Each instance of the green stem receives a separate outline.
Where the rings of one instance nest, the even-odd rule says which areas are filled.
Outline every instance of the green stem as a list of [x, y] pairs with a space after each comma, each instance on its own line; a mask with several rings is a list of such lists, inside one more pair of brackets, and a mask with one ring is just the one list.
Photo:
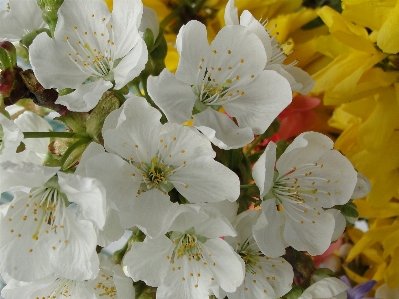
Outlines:
[[245, 185], [240, 185], [240, 189], [245, 190], [250, 188], [255, 185], [251, 184], [247, 184]]
[[141, 81], [143, 88], [144, 92], [144, 96], [148, 102], [152, 107], [155, 107], [155, 105], [153, 101], [149, 95], [148, 96], [147, 86], [147, 82], [148, 76], [143, 76], [141, 77]]
[[57, 137], [62, 138], [77, 138], [88, 137], [77, 133], [69, 132], [23, 132], [24, 136], [24, 138], [53, 138]]
[[161, 34], [165, 27], [176, 17], [180, 14], [184, 7], [183, 5], [177, 8], [176, 8], [160, 22], [160, 34]]
[[245, 155], [249, 155], [253, 149], [257, 146], [258, 143], [264, 139], [264, 137], [262, 134], [258, 136], [245, 153]]

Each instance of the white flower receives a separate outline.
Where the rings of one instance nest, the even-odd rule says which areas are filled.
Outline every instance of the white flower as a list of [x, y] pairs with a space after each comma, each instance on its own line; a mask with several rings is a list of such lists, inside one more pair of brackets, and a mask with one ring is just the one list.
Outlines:
[[5, 40], [13, 42], [21, 40], [22, 37], [37, 29], [44, 28], [46, 25], [42, 18], [42, 13], [41, 9], [37, 6], [37, 1], [27, 0], [9, 0], [8, 9], [0, 12], [0, 41]]
[[[163, 111], [170, 122], [183, 123], [193, 118], [195, 127], [211, 140], [217, 146], [225, 149], [242, 147], [253, 140], [253, 134], [262, 134], [282, 110], [291, 102], [292, 96], [290, 87], [286, 79], [273, 71], [263, 69], [266, 62], [266, 54], [260, 39], [253, 33], [242, 26], [227, 26], [222, 28], [211, 44], [208, 44], [206, 26], [196, 21], [191, 21], [180, 29], [177, 39], [177, 48], [180, 55], [180, 60], [175, 76], [165, 69], [158, 77], [150, 77], [148, 81], [148, 91], [153, 100]], [[218, 112], [222, 107], [226, 113]], [[234, 117], [237, 123], [233, 120], [229, 116]]]
[[263, 212], [253, 230], [254, 236], [261, 250], [266, 255], [272, 257], [283, 255], [286, 247], [291, 246], [300, 251], [307, 251], [312, 255], [322, 254], [330, 245], [335, 226], [334, 216], [322, 209], [347, 203], [353, 192], [357, 179], [357, 174], [350, 162], [341, 154], [333, 148], [333, 142], [327, 136], [313, 132], [306, 132], [298, 136], [280, 157], [275, 166], [276, 154], [276, 146], [272, 141], [253, 168], [253, 178], [260, 191], [261, 198], [264, 200], [261, 205]]
[[67, 279], [62, 277], [50, 276], [44, 279], [38, 281], [27, 283], [14, 280], [7, 281], [7, 285], [2, 291], [2, 296], [8, 299], [18, 299], [22, 298], [29, 299], [45, 298], [58, 299], [68, 298], [73, 299], [77, 299], [81, 298], [88, 299], [114, 299], [118, 298], [125, 299], [131, 299], [135, 298], [135, 291], [131, 279], [125, 276], [119, 265], [113, 264], [107, 256], [100, 254], [100, 269], [98, 275], [95, 279], [86, 281], [79, 281]]
[[0, 166], [0, 192], [6, 191], [20, 187], [30, 188], [30, 192], [14, 191], [14, 198], [0, 222], [0, 255], [6, 257], [0, 260], [0, 270], [7, 272], [14, 279], [29, 281], [40, 279], [54, 273], [69, 279], [91, 279], [97, 276], [98, 268], [98, 260], [96, 252], [97, 239], [94, 227], [103, 228], [105, 220], [105, 189], [97, 179], [85, 178], [75, 175], [58, 172], [58, 168], [53, 168], [24, 163], [20, 164], [14, 164], [10, 162], [2, 162]]
[[346, 299], [347, 297], [346, 291], [348, 287], [344, 282], [337, 278], [333, 277], [329, 277], [318, 281], [313, 284], [304, 291], [298, 299]]
[[[11, 161], [16, 163], [21, 162], [28, 162], [36, 164], [42, 164], [48, 152], [48, 145], [50, 142], [50, 138], [38, 138], [24, 139], [22, 132], [48, 132], [52, 130], [50, 124], [41, 117], [34, 113], [26, 111], [13, 122], [0, 113], [0, 137], [2, 140], [0, 147], [0, 162], [7, 161]], [[21, 141], [23, 143], [24, 147], [23, 151], [19, 151], [18, 147], [21, 145]]]
[[173, 217], [169, 212], [174, 213], [168, 192], [174, 188], [189, 201], [194, 203], [205, 202], [212, 202], [226, 200], [235, 201], [239, 195], [239, 180], [236, 174], [213, 159], [215, 154], [209, 141], [199, 133], [191, 128], [176, 124], [168, 124], [162, 125], [159, 121], [161, 114], [147, 103], [144, 98], [133, 96], [125, 102], [121, 108], [111, 113], [104, 122], [103, 133], [105, 147], [109, 153], [98, 154], [87, 160], [85, 168], [88, 175], [97, 178], [102, 181], [107, 190], [107, 197], [114, 202], [121, 218], [122, 224], [125, 228], [137, 226], [150, 236], [154, 237], [167, 230]]
[[221, 292], [223, 299], [226, 295], [231, 299], [274, 299], [282, 296], [290, 291], [292, 287], [293, 279], [294, 275], [292, 267], [287, 261], [280, 257], [270, 258], [262, 254], [252, 236], [252, 227], [258, 218], [261, 211], [251, 210], [242, 213], [238, 215], [234, 223], [233, 223], [238, 235], [235, 237], [226, 237], [225, 239], [235, 250], [245, 262], [245, 278], [243, 284], [233, 293], [227, 293]]
[[265, 27], [266, 24], [262, 24], [254, 18], [250, 12], [246, 10], [242, 13], [239, 21], [237, 9], [234, 6], [234, 0], [229, 0], [226, 6], [224, 18], [226, 25], [237, 25], [239, 24], [247, 28], [261, 39], [265, 49], [268, 59], [266, 63], [265, 69], [270, 70], [274, 70], [287, 79], [291, 86], [292, 90], [304, 94], [306, 94], [310, 92], [314, 85], [314, 81], [311, 76], [301, 69], [294, 66], [296, 64], [294, 63], [286, 65], [282, 64], [287, 56], [283, 47], [273, 38]]
[[66, 106], [69, 110], [83, 112], [88, 111], [95, 107], [104, 92], [112, 87], [119, 90], [139, 74], [144, 68], [148, 55], [146, 47], [138, 31], [143, 8], [140, 0], [115, 0], [113, 4], [113, 10], [111, 15], [105, 2], [101, 0], [80, 1], [76, 0], [65, 0], [58, 11], [58, 20], [53, 39], [44, 33], [37, 36], [30, 47], [30, 60], [36, 76], [41, 84], [46, 88], [72, 88], [77, 90], [69, 94], [58, 98], [56, 103]]
[[384, 284], [377, 288], [375, 295], [376, 298], [392, 299], [396, 299], [399, 298], [399, 288], [390, 289], [388, 285], [384, 283]]
[[185, 299], [189, 298], [208, 299], [214, 288], [221, 288], [225, 291], [233, 293], [242, 282], [244, 277], [244, 264], [242, 260], [226, 242], [218, 237], [228, 235], [236, 235], [229, 222], [221, 217], [217, 210], [210, 210], [190, 205], [182, 205], [180, 214], [176, 219], [171, 228], [172, 232], [168, 234], [169, 238], [163, 235], [154, 239], [146, 238], [143, 243], [133, 243], [131, 249], [125, 256], [123, 261], [125, 273], [136, 281], [141, 279], [148, 285], [157, 287], [157, 298], [172, 299]]

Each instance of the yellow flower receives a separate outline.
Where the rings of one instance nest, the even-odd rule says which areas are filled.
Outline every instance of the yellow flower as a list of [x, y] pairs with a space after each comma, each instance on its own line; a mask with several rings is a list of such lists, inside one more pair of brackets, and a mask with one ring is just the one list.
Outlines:
[[108, 6], [109, 10], [112, 11], [113, 5], [113, 0], [104, 0]]
[[343, 15], [355, 23], [371, 29], [372, 30], [377, 32], [377, 45], [383, 52], [388, 53], [395, 54], [399, 52], [399, 39], [397, 38], [399, 35], [399, 1], [395, 0], [388, 1], [386, 0], [343, 0], [342, 6], [344, 7]]
[[[316, 82], [313, 92], [318, 93], [325, 92], [324, 101], [326, 105], [334, 105], [348, 102], [352, 95], [357, 92], [356, 88], [358, 84], [362, 80], [365, 73], [386, 57], [386, 55], [378, 51], [374, 46], [365, 28], [352, 23], [330, 7], [326, 6], [319, 10], [319, 14], [322, 19], [329, 29], [330, 35], [319, 37], [316, 41], [315, 50], [323, 54], [330, 59], [330, 63], [324, 68], [317, 72], [313, 77]], [[362, 93], [363, 96], [373, 93]]]

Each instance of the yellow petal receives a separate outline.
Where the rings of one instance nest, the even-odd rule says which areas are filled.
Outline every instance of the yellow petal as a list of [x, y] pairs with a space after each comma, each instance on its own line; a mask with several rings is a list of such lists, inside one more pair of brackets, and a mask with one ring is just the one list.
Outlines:
[[359, 200], [354, 200], [355, 205], [356, 204], [359, 214], [360, 218], [387, 218], [397, 216], [399, 216], [399, 203], [390, 202], [382, 206], [377, 209], [366, 202], [366, 200], [362, 199], [357, 199]]
[[378, 47], [387, 53], [395, 54], [399, 52], [399, 37], [398, 39], [399, 33], [399, 2], [397, 2], [396, 6], [391, 12], [388, 17], [388, 18], [381, 28], [378, 35], [377, 42]]
[[354, 281], [359, 284], [362, 283], [366, 282], [370, 279], [365, 277], [364, 277], [357, 274], [351, 270], [345, 265], [342, 265], [346, 273], [346, 276], [350, 279]]
[[385, 281], [391, 289], [392, 288], [399, 288], [399, 248], [396, 248], [389, 265], [386, 270], [384, 274]]
[[393, 144], [399, 141], [399, 136], [398, 132], [394, 131], [393, 128], [399, 128], [399, 106], [397, 102], [395, 88], [387, 88], [384, 93], [378, 95], [375, 109], [368, 119], [362, 124], [359, 130], [359, 136], [364, 147], [371, 151], [376, 150], [381, 150], [389, 144], [395, 145]]
[[388, 1], [384, 0], [384, 3], [382, 5], [378, 5], [378, 1], [362, 0], [342, 0], [342, 4], [343, 10], [342, 15], [349, 20], [361, 26], [369, 28], [372, 30], [379, 30], [385, 21], [392, 8], [389, 5]]

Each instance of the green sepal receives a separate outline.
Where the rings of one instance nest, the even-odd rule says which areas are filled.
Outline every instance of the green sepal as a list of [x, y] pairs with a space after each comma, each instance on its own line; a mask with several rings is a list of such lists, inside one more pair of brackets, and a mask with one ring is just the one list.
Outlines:
[[63, 123], [68, 127], [70, 128], [70, 130], [76, 133], [86, 133], [86, 122], [89, 116], [89, 114], [87, 113], [75, 112], [68, 111], [65, 115], [59, 117], [53, 118]]
[[147, 46], [148, 51], [151, 52], [152, 49], [154, 45], [154, 35], [151, 29], [147, 28], [144, 33], [143, 38]]
[[276, 152], [276, 159], [279, 159], [280, 157], [285, 151], [289, 145], [289, 143], [285, 140], [280, 140], [276, 142], [277, 147]]
[[106, 91], [103, 95], [101, 99], [95, 108], [91, 112], [86, 121], [86, 131], [89, 136], [93, 138], [93, 140], [101, 144], [103, 140], [101, 133], [104, 122], [106, 117], [113, 111], [120, 107], [120, 102], [117, 96], [111, 91]]
[[66, 151], [63, 155], [60, 160], [62, 166], [61, 167], [62, 170], [66, 170], [74, 166], [79, 160], [84, 151], [90, 143], [92, 139], [85, 138], [84, 139], [80, 139], [71, 145]]
[[359, 212], [358, 214], [357, 206], [352, 202], [354, 201], [349, 201], [349, 202], [342, 206], [341, 211], [342, 214], [346, 217], [358, 218], [359, 216]]
[[17, 57], [16, 53], [16, 49], [14, 45], [10, 42], [6, 41], [2, 41], [4, 42], [0, 42], [0, 71], [5, 69], [14, 67], [16, 64], [16, 57]]
[[303, 289], [298, 286], [294, 284], [293, 283], [292, 288], [284, 297], [284, 298], [289, 299], [296, 299], [300, 297], [303, 292]]

